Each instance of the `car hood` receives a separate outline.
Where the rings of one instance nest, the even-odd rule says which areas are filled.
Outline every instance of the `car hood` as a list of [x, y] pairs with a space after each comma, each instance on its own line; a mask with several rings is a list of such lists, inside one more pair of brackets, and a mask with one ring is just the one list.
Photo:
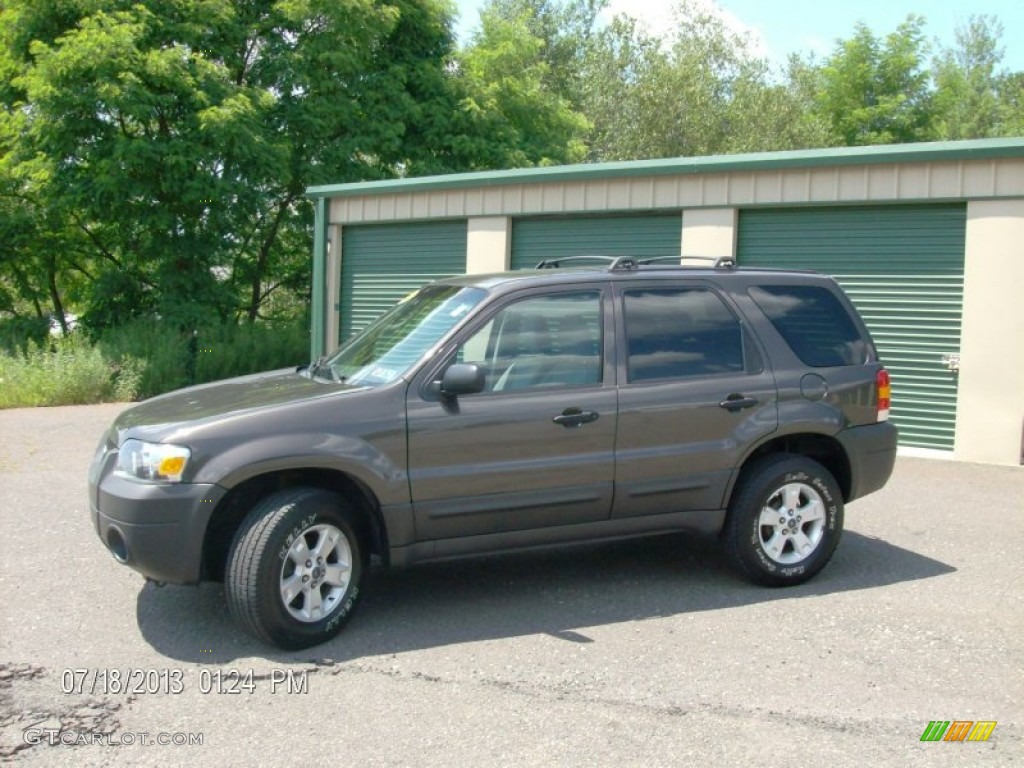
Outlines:
[[307, 378], [292, 368], [229, 379], [179, 390], [144, 401], [120, 414], [114, 425], [119, 443], [129, 436], [153, 440], [159, 440], [184, 428], [195, 428], [214, 422], [281, 405], [335, 396], [340, 393], [361, 391], [367, 388]]

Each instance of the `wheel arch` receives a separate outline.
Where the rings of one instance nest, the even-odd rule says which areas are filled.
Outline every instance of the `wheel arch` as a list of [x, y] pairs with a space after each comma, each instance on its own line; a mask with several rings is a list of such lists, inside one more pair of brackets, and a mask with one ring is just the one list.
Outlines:
[[799, 432], [785, 435], [775, 435], [753, 448], [744, 458], [738, 470], [734, 473], [726, 493], [723, 506], [728, 509], [735, 492], [745, 474], [756, 461], [765, 456], [779, 454], [787, 454], [809, 458], [824, 466], [834, 477], [840, 488], [844, 502], [849, 501], [852, 494], [852, 470], [849, 458], [841, 443], [832, 435], [810, 432]]
[[368, 554], [381, 556], [386, 562], [388, 551], [388, 537], [377, 497], [367, 485], [350, 474], [332, 468], [290, 468], [269, 471], [249, 477], [230, 489], [220, 501], [211, 515], [204, 535], [201, 566], [201, 580], [222, 581], [231, 544], [244, 518], [261, 499], [271, 494], [288, 488], [303, 487], [317, 488], [343, 495], [357, 507], [363, 527], [360, 532], [368, 547]]

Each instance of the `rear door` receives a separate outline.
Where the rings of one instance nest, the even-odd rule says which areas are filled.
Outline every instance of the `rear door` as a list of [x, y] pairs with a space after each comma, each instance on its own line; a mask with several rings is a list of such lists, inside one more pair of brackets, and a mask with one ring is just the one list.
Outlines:
[[619, 358], [619, 420], [616, 444], [616, 490], [613, 518], [685, 511], [720, 509], [730, 475], [751, 443], [777, 429], [777, 397], [775, 381], [756, 342], [727, 298], [710, 285], [696, 281], [659, 281], [655, 283], [625, 282], [618, 284], [616, 302], [620, 318], [618, 334], [623, 341]]
[[616, 388], [604, 345], [612, 334], [607, 284], [587, 288], [552, 291], [509, 300], [469, 329], [455, 349], [426, 379], [439, 379], [441, 370], [453, 362], [475, 363], [486, 369], [486, 391], [449, 400], [431, 394], [428, 386], [409, 387], [408, 403], [409, 467], [417, 540], [423, 541], [569, 525], [608, 519], [611, 509], [616, 421]]

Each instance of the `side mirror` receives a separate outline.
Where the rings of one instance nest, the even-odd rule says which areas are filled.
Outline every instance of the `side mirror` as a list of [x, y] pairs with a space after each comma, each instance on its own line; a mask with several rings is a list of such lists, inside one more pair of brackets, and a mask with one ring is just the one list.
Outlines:
[[478, 365], [466, 363], [458, 363], [450, 366], [446, 369], [441, 380], [439, 389], [441, 395], [448, 397], [482, 392], [485, 388], [486, 380], [484, 370]]

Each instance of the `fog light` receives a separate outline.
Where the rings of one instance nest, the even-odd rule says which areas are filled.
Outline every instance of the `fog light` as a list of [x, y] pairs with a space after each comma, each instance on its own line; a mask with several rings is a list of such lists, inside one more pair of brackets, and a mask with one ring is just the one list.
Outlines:
[[120, 532], [115, 528], [110, 528], [107, 533], [107, 539], [106, 544], [113, 555], [120, 563], [126, 563], [128, 559], [128, 554], [126, 544]]

